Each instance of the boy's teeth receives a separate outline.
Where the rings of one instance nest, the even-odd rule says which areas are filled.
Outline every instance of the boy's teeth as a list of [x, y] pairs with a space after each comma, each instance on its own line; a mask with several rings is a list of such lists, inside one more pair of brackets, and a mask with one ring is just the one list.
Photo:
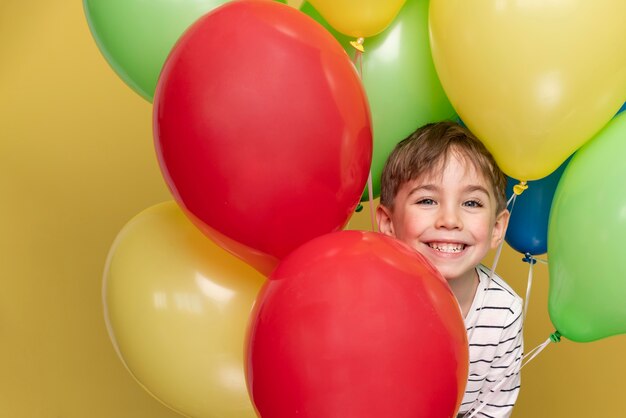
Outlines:
[[452, 253], [459, 252], [463, 250], [465, 245], [464, 244], [454, 243], [430, 243], [429, 246], [434, 249], [441, 252]]

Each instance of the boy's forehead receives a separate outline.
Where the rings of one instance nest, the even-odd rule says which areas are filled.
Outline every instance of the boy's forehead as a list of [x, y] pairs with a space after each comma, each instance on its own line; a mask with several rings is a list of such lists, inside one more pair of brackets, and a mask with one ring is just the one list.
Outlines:
[[480, 186], [485, 187], [491, 196], [495, 195], [494, 187], [487, 174], [483, 172], [477, 162], [468, 155], [461, 152], [451, 152], [445, 157], [440, 158], [431, 168], [415, 176], [408, 182], [415, 186], [419, 184], [435, 183], [442, 182], [445, 171], [452, 166], [463, 174], [463, 178], [469, 179], [471, 178], [477, 180]]

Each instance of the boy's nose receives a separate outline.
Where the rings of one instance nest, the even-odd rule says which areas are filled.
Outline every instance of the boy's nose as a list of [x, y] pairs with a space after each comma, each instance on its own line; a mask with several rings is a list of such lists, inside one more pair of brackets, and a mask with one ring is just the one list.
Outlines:
[[459, 212], [457, 208], [450, 207], [446, 207], [442, 206], [438, 214], [436, 222], [436, 228], [455, 229], [462, 229], [462, 221]]

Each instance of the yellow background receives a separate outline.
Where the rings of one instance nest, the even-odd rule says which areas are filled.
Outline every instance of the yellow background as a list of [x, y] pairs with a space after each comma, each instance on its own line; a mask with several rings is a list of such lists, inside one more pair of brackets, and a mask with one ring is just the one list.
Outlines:
[[[112, 71], [99, 52], [89, 32], [80, 1], [55, 0], [28, 2], [0, 0], [0, 418], [167, 418], [180, 417], [150, 396], [136, 383], [117, 358], [104, 326], [101, 298], [101, 278], [107, 252], [118, 231], [132, 217], [152, 204], [171, 199], [158, 170], [152, 143], [150, 104], [131, 91]], [[623, 416], [623, 376], [626, 371], [626, 340], [619, 336], [592, 343], [578, 344], [566, 341], [552, 345], [523, 371], [523, 386], [514, 417]], [[547, 313], [547, 267], [538, 263], [525, 333], [527, 351], [546, 339], [552, 330]], [[521, 256], [506, 248], [498, 270], [521, 295], [525, 293], [528, 265], [520, 261]], [[365, 210], [350, 225], [368, 228], [369, 218]]]

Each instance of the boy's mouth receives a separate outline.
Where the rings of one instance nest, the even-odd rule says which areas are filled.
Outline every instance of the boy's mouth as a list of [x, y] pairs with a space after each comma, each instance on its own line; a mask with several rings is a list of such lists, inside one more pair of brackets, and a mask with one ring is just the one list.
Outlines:
[[460, 243], [453, 243], [433, 242], [426, 244], [431, 248], [437, 251], [445, 253], [457, 253], [463, 251], [467, 245]]

